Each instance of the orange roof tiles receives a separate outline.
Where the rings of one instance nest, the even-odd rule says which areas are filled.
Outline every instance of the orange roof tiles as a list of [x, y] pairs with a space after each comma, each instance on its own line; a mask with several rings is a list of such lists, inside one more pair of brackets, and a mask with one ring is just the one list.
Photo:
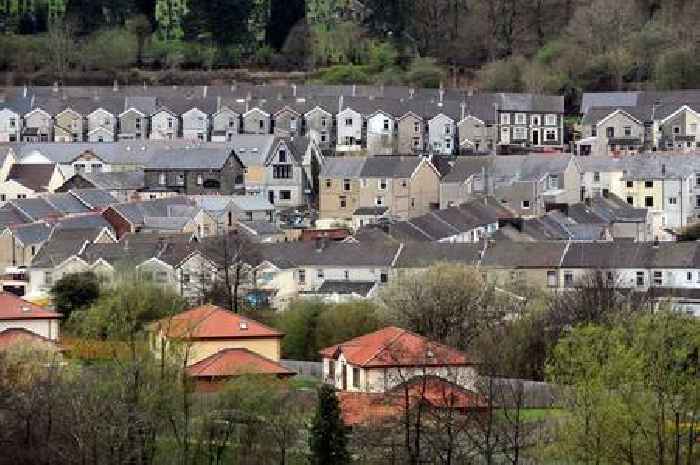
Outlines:
[[283, 333], [253, 320], [243, 317], [223, 308], [212, 305], [205, 305], [190, 309], [172, 317], [160, 320], [153, 325], [164, 332], [166, 337], [189, 339], [237, 339], [260, 338], [283, 338]]
[[395, 327], [387, 327], [374, 332], [324, 349], [319, 353], [325, 358], [337, 358], [341, 352], [347, 361], [353, 365], [363, 367], [422, 366], [443, 366], [447, 365], [460, 366], [475, 364], [475, 361], [462, 352], [444, 345], [435, 342], [406, 330]]
[[419, 402], [423, 402], [434, 408], [444, 408], [457, 409], [464, 413], [469, 410], [478, 410], [484, 408], [486, 404], [485, 398], [479, 394], [465, 389], [447, 380], [434, 376], [418, 376], [400, 385], [385, 393], [344, 392], [338, 392], [337, 396], [340, 404], [343, 421], [349, 426], [373, 424], [378, 424], [396, 419], [404, 413], [405, 405], [405, 395], [408, 391], [409, 403], [409, 408], [413, 408]]
[[17, 320], [40, 319], [57, 319], [62, 317], [62, 315], [26, 301], [10, 293], [4, 292], [0, 294], [0, 320]]
[[44, 346], [48, 349], [58, 350], [59, 348], [57, 344], [53, 341], [23, 328], [9, 328], [0, 332], [0, 350], [5, 350], [14, 346], [20, 343], [23, 347], [32, 346]]
[[276, 362], [270, 359], [244, 348], [231, 348], [224, 349], [210, 356], [187, 368], [187, 375], [194, 377], [206, 377], [217, 378], [228, 377], [245, 374], [266, 374], [282, 376], [290, 376], [295, 374], [295, 373]]

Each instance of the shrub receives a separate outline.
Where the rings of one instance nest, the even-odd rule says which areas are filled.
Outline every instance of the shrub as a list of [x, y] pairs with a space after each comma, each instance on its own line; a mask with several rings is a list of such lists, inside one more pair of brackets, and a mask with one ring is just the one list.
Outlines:
[[329, 84], [365, 84], [370, 82], [370, 77], [366, 66], [346, 65], [337, 65], [326, 69], [319, 74], [319, 79], [322, 83]]
[[445, 71], [437, 64], [435, 59], [431, 58], [416, 58], [411, 63], [405, 77], [406, 82], [417, 87], [438, 88], [445, 77]]

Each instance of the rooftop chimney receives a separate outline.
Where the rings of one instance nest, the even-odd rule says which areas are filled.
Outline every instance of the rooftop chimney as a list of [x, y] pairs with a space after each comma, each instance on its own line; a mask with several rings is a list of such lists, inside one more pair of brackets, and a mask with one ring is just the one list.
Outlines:
[[353, 84], [352, 87], [352, 96], [355, 97], [356, 95], [356, 84]]
[[343, 109], [344, 99], [343, 95], [340, 95], [339, 98], [339, 105], [338, 112], [341, 112]]
[[116, 78], [113, 82], [113, 91], [116, 92], [119, 90], [118, 84], [118, 80]]
[[53, 85], [52, 90], [54, 93], [58, 93], [59, 87], [58, 81], [54, 81]]
[[203, 87], [203, 98], [206, 98], [207, 97], [208, 87], [209, 86], [205, 85]]
[[466, 104], [464, 101], [460, 103], [461, 115], [461, 119], [462, 121], [465, 117]]
[[413, 88], [409, 88], [408, 90], [408, 94], [409, 98], [413, 98], [415, 93], [415, 89]]
[[292, 84], [291, 86], [293, 95], [295, 98], [297, 95], [297, 88], [296, 84]]
[[28, 88], [26, 84], [25, 84], [23, 88], [23, 98], [26, 98], [28, 93]]

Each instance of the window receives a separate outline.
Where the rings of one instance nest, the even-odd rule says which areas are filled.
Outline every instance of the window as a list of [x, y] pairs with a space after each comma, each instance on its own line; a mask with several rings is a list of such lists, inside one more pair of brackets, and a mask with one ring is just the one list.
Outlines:
[[639, 271], [637, 272], [636, 273], [636, 285], [639, 286], [644, 286], [645, 279], [644, 278], [644, 273], [643, 271]]
[[696, 173], [695, 176], [696, 183], [696, 187], [700, 187], [700, 173]]
[[555, 175], [550, 175], [548, 178], [548, 188], [551, 189], [558, 189], [559, 187], [559, 176]]
[[345, 126], [352, 126], [353, 124], [353, 119], [351, 118], [346, 118], [345, 121]]
[[420, 131], [420, 124], [419, 122], [415, 122], [414, 125], [414, 132], [419, 133]]
[[690, 124], [688, 132], [690, 134], [696, 134], [697, 132], [697, 124], [695, 123], [691, 124]]
[[565, 272], [564, 275], [564, 286], [568, 288], [573, 287], [574, 285], [573, 273], [571, 272]]
[[291, 171], [292, 166], [286, 164], [282, 165], [283, 164], [273, 165], [273, 179], [290, 179], [292, 176], [292, 169]]
[[46, 271], [45, 274], [45, 283], [50, 286], [51, 285], [53, 281], [52, 276], [52, 272], [50, 271]]
[[326, 179], [325, 182], [326, 188], [331, 188], [332, 184], [332, 180], [330, 179]]
[[[381, 196], [377, 196], [375, 199], [375, 205], [377, 206], [381, 206], [384, 204], [383, 197]], [[700, 200], [700, 197], [698, 197], [699, 198]]]
[[173, 128], [173, 120], [172, 118], [168, 118], [167, 123], [168, 128], [171, 129]]
[[411, 208], [415, 208], [415, 198], [411, 198], [410, 201], [410, 206]]
[[523, 127], [515, 127], [513, 131], [514, 131], [514, 139], [519, 140], [526, 140], [527, 138], [527, 128]]
[[689, 272], [691, 271], [687, 272], [687, 276], [686, 277], [687, 281], [692, 281], [693, 277], [693, 272]]
[[344, 270], [344, 278], [345, 280], [349, 280], [349, 270]]
[[633, 188], [633, 181], [626, 181], [626, 187], [629, 188]]
[[451, 134], [451, 125], [449, 124], [445, 124], [444, 127], [444, 133], [447, 135]]
[[322, 117], [321, 120], [321, 125], [322, 127], [326, 127], [327, 125], [327, 117]]
[[677, 135], [681, 133], [681, 129], [680, 126], [673, 126], [672, 131], [674, 132], [672, 133]]
[[700, 208], [700, 196], [696, 196], [696, 208]]
[[324, 279], [324, 270], [322, 269], [317, 269], [317, 279], [322, 280]]
[[324, 131], [323, 131], [320, 136], [321, 143], [322, 142], [326, 142], [327, 140], [327, 133]]
[[669, 197], [668, 200], [668, 204], [671, 205], [677, 205], [677, 198], [675, 197]]
[[545, 125], [550, 126], [555, 126], [557, 123], [557, 118], [555, 114], [549, 114], [545, 115]]
[[279, 192], [279, 196], [280, 200], [291, 200], [291, 191], [289, 190], [282, 190], [280, 191]]
[[527, 119], [525, 114], [521, 113], [517, 113], [516, 115], [515, 113], [515, 124], [517, 124], [522, 125], [527, 124], [526, 119]]
[[645, 206], [648, 207], [653, 207], [654, 205], [654, 200], [653, 196], [646, 196], [645, 199]]
[[16, 128], [16, 117], [15, 119], [14, 117], [9, 119], [9, 127], [12, 128]]
[[343, 183], [343, 187], [345, 191], [350, 191], [351, 189], [351, 180], [349, 179], [344, 179]]
[[102, 165], [100, 164], [91, 164], [91, 171], [94, 173], [100, 173], [102, 170]]
[[[246, 217], [247, 221], [253, 221], [253, 212], [251, 211], [247, 211], [249, 212], [244, 212], [246, 213]], [[229, 226], [231, 226], [231, 221], [230, 221], [229, 222]], [[229, 214], [230, 216], [230, 211]], [[230, 217], [229, 219], [230, 220]]]
[[74, 167], [75, 172], [78, 173], [83, 173], [85, 170], [85, 164], [75, 164]]
[[591, 129], [591, 135], [592, 137], [596, 137], [597, 135], [597, 129], [594, 125]]
[[388, 119], [384, 119], [383, 122], [383, 129], [384, 131], [388, 131], [389, 129], [389, 121]]
[[177, 177], [177, 185], [181, 185], [180, 186], [184, 185], [185, 181], [185, 177], [184, 174], [178, 174]]
[[387, 180], [386, 178], [382, 178], [378, 180], [378, 189], [381, 190], [386, 190], [387, 188]]
[[523, 200], [521, 203], [521, 208], [524, 209], [529, 209], [530, 207], [530, 201], [528, 200]]
[[197, 182], [196, 180], [197, 185], [202, 185], [203, 183], [203, 176], [201, 175], [197, 175]]
[[135, 121], [135, 126], [136, 130], [140, 130], [141, 128], [141, 118], [136, 118]]
[[7, 196], [5, 195], [7, 194], [0, 194], [0, 201], [6, 201]]
[[297, 121], [296, 117], [292, 117], [290, 120], [290, 129], [292, 130], [296, 130], [297, 128]]
[[663, 284], [663, 275], [661, 271], [654, 271], [653, 274], [653, 282], [654, 286], [662, 286]]
[[17, 199], [26, 199], [27, 197], [27, 195], [25, 194], [17, 194]]
[[594, 172], [593, 179], [594, 182], [600, 182], [600, 172]]
[[264, 120], [260, 119], [261, 120], [258, 120], [259, 125], [259, 129], [264, 129]]
[[286, 150], [279, 150], [278, 155], [278, 159], [279, 163], [286, 163], [287, 161]]
[[654, 185], [653, 181], [645, 181], [645, 188], [653, 188], [654, 186]]
[[299, 269], [297, 273], [298, 277], [298, 283], [301, 284], [305, 284], [306, 280], [305, 271], [304, 269]]
[[531, 126], [540, 126], [540, 119], [539, 115], [532, 115], [530, 119], [531, 123]]
[[162, 283], [167, 282], [168, 278], [168, 273], [163, 271], [159, 271], [157, 272], [156, 273], [156, 281], [160, 283]]
[[191, 280], [190, 277], [190, 275], [186, 273], [185, 273], [183, 274], [182, 275], [182, 280], [183, 284], [189, 284]]
[[352, 371], [353, 375], [353, 387], [356, 388], [360, 388], [360, 369], [356, 367], [353, 367]]
[[501, 115], [500, 113], [500, 124], [505, 125], [511, 124], [510, 123], [510, 114], [506, 113], [502, 113]]
[[557, 131], [554, 129], [546, 129], [545, 132], [545, 140], [548, 141], [556, 141], [557, 139]]
[[347, 206], [347, 197], [345, 196], [340, 196], [339, 199], [339, 204], [340, 208], [346, 208]]
[[31, 254], [33, 257], [36, 253], [36, 246], [32, 245], [31, 248]]
[[547, 286], [550, 287], [556, 287], [557, 283], [556, 275], [556, 271], [547, 271]]
[[630, 126], [625, 126], [624, 129], [624, 135], [627, 136], [631, 136], [632, 134], [632, 130]]
[[160, 173], [159, 176], [159, 184], [161, 185], [165, 185], [166, 183], [166, 174], [164, 173]]
[[388, 281], [388, 273], [386, 272], [381, 272], [380, 275], [380, 282], [383, 283], [387, 283]]
[[627, 203], [631, 205], [635, 204], [634, 203], [633, 197], [631, 196], [627, 196], [626, 199]]
[[335, 381], [335, 361], [333, 360], [329, 360], [329, 370], [328, 375], [329, 379]]
[[615, 136], [615, 132], [614, 127], [607, 127], [606, 130], [606, 137], [610, 138], [614, 138]]
[[233, 118], [229, 118], [228, 125], [229, 128], [235, 128], [235, 119]]

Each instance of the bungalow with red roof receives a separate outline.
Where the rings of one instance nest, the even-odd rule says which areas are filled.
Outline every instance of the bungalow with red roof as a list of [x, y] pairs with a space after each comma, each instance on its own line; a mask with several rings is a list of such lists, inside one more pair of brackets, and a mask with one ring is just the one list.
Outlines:
[[151, 345], [157, 355], [162, 351], [162, 344], [167, 344], [171, 341], [180, 341], [187, 350], [187, 364], [191, 367], [206, 359], [219, 354], [219, 360], [226, 359], [232, 356], [219, 353], [228, 349], [245, 349], [254, 354], [258, 355], [277, 363], [280, 357], [282, 333], [263, 324], [214, 305], [203, 305], [185, 311], [171, 317], [159, 320], [151, 325]]
[[0, 331], [0, 351], [11, 350], [16, 348], [29, 349], [50, 352], [60, 353], [61, 349], [57, 343], [53, 340], [46, 338], [24, 328], [11, 328]]
[[295, 373], [277, 362], [245, 348], [227, 348], [220, 351], [188, 367], [185, 372], [195, 381], [195, 389], [200, 392], [212, 392], [218, 390], [222, 384], [233, 377], [246, 374], [260, 374], [274, 376], [280, 378], [287, 378], [295, 375]]
[[375, 332], [323, 349], [320, 353], [323, 360], [323, 379], [343, 391], [378, 393], [386, 392], [416, 376], [436, 376], [454, 383], [466, 389], [473, 389], [477, 376], [476, 361], [465, 353], [397, 327], [386, 327]]
[[482, 395], [464, 388], [441, 377], [429, 376], [417, 376], [406, 381], [383, 393], [358, 392], [344, 391], [337, 394], [338, 399], [341, 409], [341, 415], [345, 425], [350, 427], [365, 426], [387, 426], [400, 419], [405, 415], [407, 409], [412, 410], [422, 403], [423, 407], [438, 409], [454, 409], [458, 414], [465, 415], [470, 412], [482, 410], [487, 406], [486, 400]]
[[2, 292], [0, 295], [0, 331], [11, 329], [24, 329], [44, 338], [51, 341], [58, 341], [60, 334], [60, 321], [62, 315], [26, 301], [10, 293]]

